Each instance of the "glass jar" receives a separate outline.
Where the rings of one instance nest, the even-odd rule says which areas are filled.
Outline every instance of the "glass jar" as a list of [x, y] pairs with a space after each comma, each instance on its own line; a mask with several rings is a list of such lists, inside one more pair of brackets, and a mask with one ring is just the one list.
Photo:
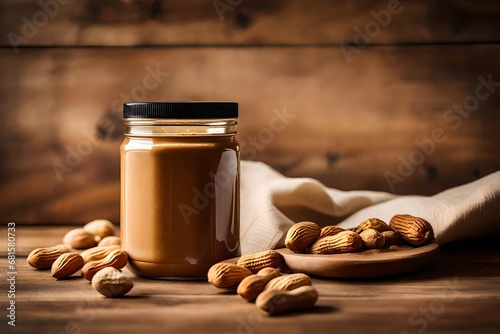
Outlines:
[[213, 264], [225, 259], [237, 256], [240, 250], [239, 237], [239, 145], [235, 137], [238, 112], [238, 103], [210, 102], [180, 102], [164, 103], [124, 103], [125, 140], [121, 146], [121, 229], [122, 247], [129, 256], [129, 269], [138, 276], [154, 278], [206, 278], [208, 270]]

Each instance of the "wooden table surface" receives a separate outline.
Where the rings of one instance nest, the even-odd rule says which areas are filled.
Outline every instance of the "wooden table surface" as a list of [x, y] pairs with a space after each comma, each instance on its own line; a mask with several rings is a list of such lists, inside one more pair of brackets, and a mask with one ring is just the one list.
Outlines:
[[42, 227], [16, 226], [15, 300], [16, 314], [15, 328], [8, 325], [7, 310], [9, 285], [5, 277], [9, 271], [7, 260], [7, 230], [5, 225], [1, 230], [0, 246], [1, 266], [0, 296], [2, 313], [0, 325], [0, 333], [69, 333], [73, 334], [92, 333], [221, 333], [397, 333], [500, 333], [500, 244], [491, 239], [460, 243], [443, 247], [435, 264], [415, 274], [378, 280], [331, 280], [314, 278], [313, 283], [320, 295], [317, 305], [312, 311], [269, 317], [261, 314], [253, 304], [245, 302], [237, 295], [214, 288], [205, 281], [153, 281], [134, 277], [127, 271], [136, 285], [125, 299], [106, 299], [94, 291], [88, 282], [80, 278], [57, 281], [51, 277], [49, 272], [32, 269], [24, 260], [31, 249], [59, 243], [68, 227]]

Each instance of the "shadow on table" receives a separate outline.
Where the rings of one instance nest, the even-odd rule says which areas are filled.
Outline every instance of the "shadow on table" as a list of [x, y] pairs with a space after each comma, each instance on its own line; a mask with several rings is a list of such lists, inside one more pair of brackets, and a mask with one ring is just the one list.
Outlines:
[[336, 312], [339, 310], [338, 308], [324, 305], [317, 305], [310, 309], [300, 310], [289, 311], [285, 313], [272, 315], [273, 319], [275, 317], [280, 317], [280, 318], [297, 316], [299, 314], [309, 314], [307, 315], [316, 314], [326, 314]]

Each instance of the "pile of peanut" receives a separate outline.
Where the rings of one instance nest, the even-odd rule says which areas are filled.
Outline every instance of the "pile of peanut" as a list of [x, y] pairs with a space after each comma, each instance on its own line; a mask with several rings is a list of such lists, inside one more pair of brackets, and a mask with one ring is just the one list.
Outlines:
[[295, 224], [288, 230], [285, 241], [286, 247], [292, 251], [299, 253], [304, 252], [312, 254], [334, 254], [354, 252], [364, 249], [379, 249], [381, 248], [407, 244], [416, 247], [425, 245], [434, 240], [434, 235], [432, 227], [425, 219], [405, 214], [399, 214], [392, 217], [389, 224], [377, 218], [371, 218], [361, 223], [356, 227], [348, 230], [335, 226], [328, 226], [321, 228], [315, 223], [306, 221]]
[[263, 252], [241, 256], [236, 264], [232, 263], [218, 263], [211, 267], [208, 273], [208, 281], [213, 285], [219, 288], [226, 289], [236, 289], [237, 293], [244, 299], [249, 302], [254, 302], [259, 309], [269, 315], [277, 314], [295, 310], [300, 310], [312, 308], [315, 304], [318, 298], [318, 294], [316, 290], [312, 285], [311, 279], [307, 275], [300, 273], [286, 275], [282, 275], [279, 269], [284, 263], [281, 254], [273, 250], [269, 250]]
[[[256, 306], [264, 312], [270, 315], [296, 310], [312, 308], [318, 299], [318, 294], [309, 277], [302, 273], [282, 275], [279, 268], [286, 267], [281, 254], [273, 250], [241, 256], [237, 263], [218, 263], [211, 267], [208, 273], [208, 280], [212, 285], [224, 289], [235, 289], [242, 298], [250, 302], [255, 302]], [[377, 218], [371, 218], [361, 223], [355, 228], [348, 230], [335, 226], [328, 226], [321, 228], [316, 223], [305, 221], [294, 224], [287, 233], [285, 241], [286, 247], [294, 252], [306, 252], [312, 254], [336, 254], [360, 251], [364, 249], [377, 249], [401, 245], [422, 246], [434, 240], [434, 235], [432, 227], [425, 219], [405, 214], [400, 214], [393, 216], [389, 224]]]
[[[89, 222], [82, 228], [72, 229], [64, 236], [62, 244], [46, 248], [38, 248], [31, 251], [27, 258], [28, 264], [37, 269], [51, 269], [51, 276], [59, 280], [68, 277], [80, 271], [82, 277], [90, 281], [95, 290], [107, 297], [121, 297], [131, 290], [134, 283], [119, 270], [128, 263], [128, 257], [125, 251], [121, 250], [120, 238], [115, 235], [116, 231], [115, 227], [109, 220], [101, 219]], [[78, 255], [76, 249], [87, 249]]]

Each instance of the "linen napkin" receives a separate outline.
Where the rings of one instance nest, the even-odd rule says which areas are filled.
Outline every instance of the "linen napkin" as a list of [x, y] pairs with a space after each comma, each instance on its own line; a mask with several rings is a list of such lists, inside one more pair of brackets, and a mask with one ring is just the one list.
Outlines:
[[242, 255], [270, 249], [284, 247], [284, 237], [288, 229], [299, 220], [308, 220], [317, 222], [320, 226], [335, 225], [346, 228], [354, 227], [364, 220], [373, 217], [389, 222], [394, 214], [409, 214], [425, 218], [433, 227], [437, 241], [440, 244], [463, 239], [500, 234], [500, 171], [489, 175], [468, 184], [449, 189], [433, 196], [400, 196], [384, 192], [368, 191], [343, 191], [327, 187], [318, 181], [310, 178], [287, 178], [265, 164], [260, 162], [241, 161], [241, 179], [240, 234]]

